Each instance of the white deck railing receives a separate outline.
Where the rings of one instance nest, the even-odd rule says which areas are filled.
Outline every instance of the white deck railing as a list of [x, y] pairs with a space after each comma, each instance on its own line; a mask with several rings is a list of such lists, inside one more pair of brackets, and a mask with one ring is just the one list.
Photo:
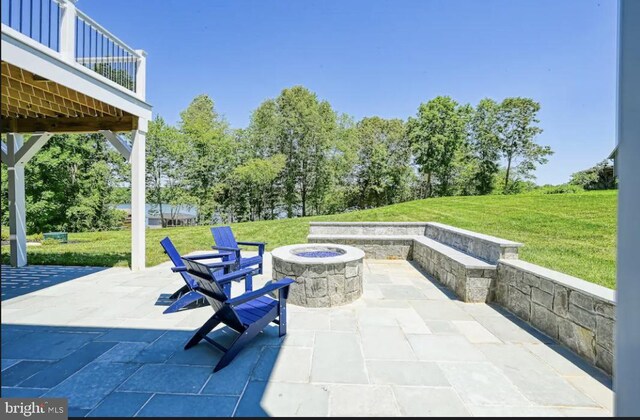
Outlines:
[[146, 57], [143, 51], [133, 49], [91, 18], [75, 7], [75, 0], [2, 0], [2, 24], [61, 54], [65, 60], [76, 62], [134, 93], [141, 99], [145, 99], [145, 75]]

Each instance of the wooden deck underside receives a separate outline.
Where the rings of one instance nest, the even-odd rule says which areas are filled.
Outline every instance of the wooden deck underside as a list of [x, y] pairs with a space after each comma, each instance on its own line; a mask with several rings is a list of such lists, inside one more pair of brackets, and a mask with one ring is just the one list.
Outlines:
[[1, 132], [17, 132], [26, 133], [42, 131], [53, 132], [93, 132], [101, 130], [126, 131], [136, 129], [139, 118], [129, 113], [62, 85], [51, 81], [39, 75], [34, 74], [2, 60], [1, 67], [1, 102], [0, 113], [2, 117]]

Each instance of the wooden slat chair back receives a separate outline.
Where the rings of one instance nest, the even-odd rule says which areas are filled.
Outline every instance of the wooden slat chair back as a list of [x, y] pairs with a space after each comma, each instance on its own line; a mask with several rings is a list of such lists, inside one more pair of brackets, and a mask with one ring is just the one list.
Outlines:
[[[263, 274], [263, 255], [265, 251], [266, 242], [255, 242], [237, 241], [230, 227], [231, 226], [220, 226], [218, 227], [212, 227], [211, 232], [216, 245], [211, 248], [223, 251], [227, 251], [231, 253], [227, 260], [235, 262], [239, 268], [255, 267], [258, 274]], [[253, 246], [258, 248], [258, 255], [251, 257], [243, 257], [241, 254], [240, 246]]]
[[[174, 265], [174, 267], [185, 267], [180, 255], [175, 247], [169, 237], [165, 237], [160, 243], [166, 253]], [[179, 272], [183, 279], [190, 289], [194, 289], [197, 285], [197, 282], [185, 271], [181, 271]]]
[[172, 269], [174, 272], [178, 271], [186, 284], [170, 295], [168, 299], [174, 302], [162, 313], [166, 314], [176, 312], [186, 307], [197, 307], [206, 305], [202, 295], [196, 292], [197, 283], [187, 271], [181, 257], [169, 237], [165, 237], [160, 243], [166, 253], [174, 265]]

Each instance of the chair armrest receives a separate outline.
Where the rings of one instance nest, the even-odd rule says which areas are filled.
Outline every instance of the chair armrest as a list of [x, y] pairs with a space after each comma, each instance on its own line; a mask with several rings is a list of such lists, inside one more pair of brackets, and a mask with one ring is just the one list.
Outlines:
[[251, 242], [244, 241], [240, 242], [236, 242], [240, 245], [249, 246], [254, 246], [258, 247], [258, 249], [259, 255], [263, 255], [266, 244], [266, 242]]
[[234, 306], [253, 300], [270, 292], [281, 289], [287, 287], [295, 281], [289, 278], [284, 278], [269, 284], [255, 291], [245, 293], [235, 298], [227, 300], [227, 303], [232, 306]]
[[266, 242], [255, 242], [241, 241], [236, 242], [240, 245], [253, 246], [265, 246], [266, 244]]
[[171, 267], [172, 272], [186, 272], [187, 270], [186, 266], [180, 266], [176, 267]]
[[239, 252], [240, 250], [240, 248], [229, 247], [217, 246], [213, 245], [215, 246], [211, 246], [212, 249], [214, 249], [226, 251]]
[[188, 257], [192, 260], [206, 259], [221, 258], [228, 256], [232, 254], [231, 252], [221, 252], [219, 253], [202, 254], [190, 256]]
[[[216, 276], [216, 281], [221, 282], [226, 282], [243, 278], [253, 273], [253, 269], [249, 268], [239, 270], [235, 271], [220, 276]], [[233, 262], [229, 262], [232, 263], [233, 265]]]

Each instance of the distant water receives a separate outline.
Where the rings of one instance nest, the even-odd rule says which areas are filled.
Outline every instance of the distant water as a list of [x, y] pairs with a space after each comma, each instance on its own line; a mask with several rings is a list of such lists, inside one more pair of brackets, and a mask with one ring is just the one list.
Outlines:
[[[195, 216], [197, 215], [195, 207], [179, 206], [174, 206], [167, 204], [163, 204], [162, 207], [163, 213], [167, 214], [172, 212], [192, 215]], [[146, 204], [145, 209], [145, 213], [148, 215], [159, 215], [159, 206], [154, 204]], [[125, 204], [120, 204], [116, 205], [116, 209], [123, 210], [131, 210], [131, 204], [127, 203]]]

